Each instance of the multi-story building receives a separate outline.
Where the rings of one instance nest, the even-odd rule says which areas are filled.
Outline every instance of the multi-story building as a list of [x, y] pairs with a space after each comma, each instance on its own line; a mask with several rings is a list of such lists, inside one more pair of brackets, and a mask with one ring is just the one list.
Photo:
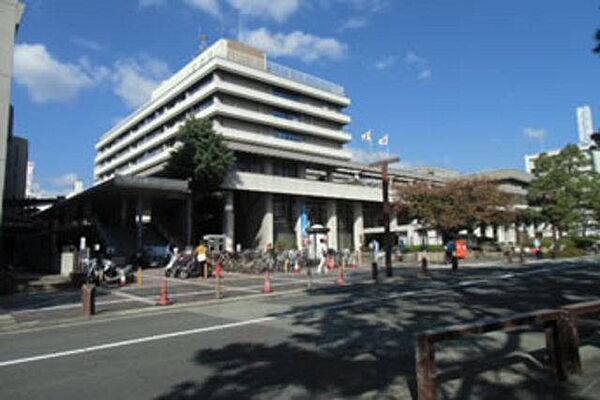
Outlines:
[[[95, 176], [97, 186], [120, 175], [149, 176], [159, 174], [169, 158], [176, 141], [177, 130], [188, 117], [212, 118], [214, 130], [225, 138], [228, 146], [235, 152], [236, 166], [224, 184], [225, 196], [222, 213], [222, 230], [229, 239], [229, 248], [239, 243], [243, 248], [262, 246], [280, 241], [302, 243], [301, 219], [307, 219], [313, 224], [320, 224], [330, 228], [329, 245], [335, 249], [360, 247], [363, 239], [365, 225], [380, 225], [381, 203], [380, 173], [378, 169], [353, 162], [349, 151], [344, 146], [353, 138], [344, 128], [352, 120], [344, 111], [351, 101], [344, 88], [316, 77], [273, 63], [264, 52], [234, 41], [219, 40], [155, 90], [150, 100], [103, 136], [96, 145]], [[394, 171], [395, 181], [430, 180], [444, 180], [435, 174], [404, 171]]]
[[24, 10], [24, 5], [17, 0], [0, 0], [0, 106], [0, 228], [2, 224], [3, 214], [3, 203], [5, 186], [9, 132], [12, 127], [11, 92], [14, 44], [18, 27], [20, 23]]
[[[577, 116], [579, 135], [579, 143], [576, 144], [584, 154], [590, 161], [588, 165], [581, 170], [583, 171], [594, 171], [600, 173], [600, 150], [591, 138], [595, 130], [593, 122], [592, 109], [588, 106], [583, 106], [578, 108], [577, 109]], [[536, 160], [543, 154], [551, 156], [559, 154], [562, 149], [555, 149], [546, 152], [533, 154], [525, 155], [525, 170], [530, 173], [534, 173]]]
[[583, 145], [589, 145], [593, 143], [590, 136], [594, 133], [595, 129], [593, 118], [592, 110], [590, 106], [586, 105], [577, 108], [577, 117], [579, 137], [579, 143]]

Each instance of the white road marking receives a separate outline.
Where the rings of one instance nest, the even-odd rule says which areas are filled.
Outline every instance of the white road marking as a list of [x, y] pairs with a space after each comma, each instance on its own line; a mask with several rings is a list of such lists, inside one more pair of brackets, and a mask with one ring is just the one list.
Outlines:
[[137, 301], [145, 304], [154, 305], [156, 304], [156, 300], [151, 300], [147, 298], [120, 291], [113, 291], [112, 294], [116, 296], [120, 297], [134, 301]]
[[144, 343], [197, 334], [222, 330], [267, 322], [275, 320], [274, 316], [255, 319], [206, 327], [144, 337], [116, 342], [86, 347], [64, 351], [44, 354], [35, 356], [16, 359], [3, 361], [0, 362], [0, 367], [4, 367], [58, 358], [104, 350], [111, 349]]

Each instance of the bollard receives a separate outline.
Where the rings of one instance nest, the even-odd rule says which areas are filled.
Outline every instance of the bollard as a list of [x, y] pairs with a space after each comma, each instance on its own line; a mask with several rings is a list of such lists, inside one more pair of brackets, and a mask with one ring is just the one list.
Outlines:
[[376, 261], [372, 262], [372, 278], [376, 283], [378, 280], [378, 266]]
[[81, 286], [82, 296], [83, 314], [86, 316], [91, 316], [95, 314], [95, 284], [85, 284]]
[[205, 261], [204, 264], [203, 271], [203, 275], [205, 280], [208, 279], [208, 261]]
[[422, 257], [421, 258], [421, 269], [423, 274], [428, 274], [428, 261], [426, 257], [424, 256]]
[[216, 280], [216, 299], [220, 299], [223, 297], [222, 294], [222, 282], [221, 282], [223, 275], [223, 269], [220, 263], [219, 263], [216, 268], [215, 272]]
[[312, 286], [312, 270], [311, 266], [307, 266], [307, 271], [308, 279], [307, 286], [307, 290], [311, 290]]
[[458, 258], [456, 256], [452, 256], [452, 262], [451, 260], [452, 265], [452, 269], [453, 271], [458, 269]]
[[138, 287], [142, 287], [143, 283], [143, 271], [141, 267], [139, 267], [137, 271], [137, 277]]

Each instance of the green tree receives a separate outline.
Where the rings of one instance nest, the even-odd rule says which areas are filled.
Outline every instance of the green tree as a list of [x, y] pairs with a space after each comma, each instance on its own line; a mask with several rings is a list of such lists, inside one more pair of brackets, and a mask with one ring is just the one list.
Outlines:
[[421, 182], [406, 186], [397, 187], [398, 199], [395, 206], [404, 220], [418, 219], [425, 227], [438, 230], [441, 234], [444, 240], [456, 235], [459, 231], [465, 229], [471, 232], [480, 224], [498, 224], [509, 223], [514, 220], [513, 207], [515, 200], [514, 196], [500, 191], [495, 183], [485, 179], [469, 178], [463, 178], [450, 181], [444, 185], [435, 186], [425, 182]]
[[585, 205], [587, 196], [589, 192], [590, 174], [583, 170], [589, 165], [589, 160], [577, 145], [568, 145], [557, 154], [552, 156], [543, 154], [536, 160], [534, 172], [535, 177], [529, 189], [528, 200], [529, 205], [538, 211], [542, 220], [552, 225], [553, 231], [554, 248], [557, 249], [557, 242], [562, 233], [576, 226], [582, 222], [585, 214]]
[[177, 133], [179, 143], [173, 152], [164, 172], [167, 177], [190, 180], [190, 186], [196, 197], [202, 196], [218, 189], [230, 170], [235, 160], [234, 154], [226, 145], [222, 136], [215, 133], [210, 119], [198, 119], [192, 118], [187, 120]]
[[600, 227], [600, 173], [596, 172], [592, 174], [590, 179], [589, 194], [587, 203], [588, 207], [592, 213], [594, 219], [599, 229]]

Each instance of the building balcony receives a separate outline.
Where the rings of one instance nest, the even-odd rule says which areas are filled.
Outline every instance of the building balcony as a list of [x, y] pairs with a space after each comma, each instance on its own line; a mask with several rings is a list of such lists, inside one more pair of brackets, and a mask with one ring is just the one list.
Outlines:
[[237, 171], [230, 174], [226, 179], [222, 185], [224, 189], [290, 195], [333, 199], [375, 202], [382, 202], [382, 193], [380, 188], [376, 188], [359, 185], [337, 183], [317, 181], [313, 181], [305, 179], [284, 177]]

